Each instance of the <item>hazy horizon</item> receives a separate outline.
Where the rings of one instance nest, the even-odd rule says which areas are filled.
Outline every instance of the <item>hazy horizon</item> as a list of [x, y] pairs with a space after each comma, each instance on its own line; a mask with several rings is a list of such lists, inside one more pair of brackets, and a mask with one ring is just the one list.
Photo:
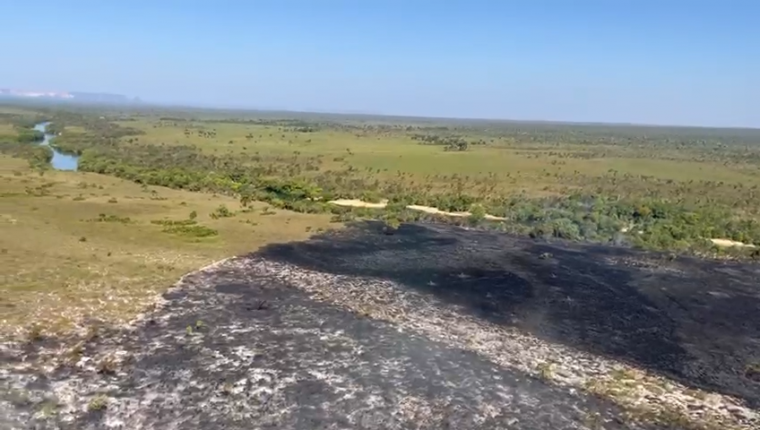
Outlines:
[[760, 43], [760, 29], [751, 20], [760, 14], [760, 4], [742, 0], [725, 5], [717, 1], [621, 2], [582, 0], [573, 3], [556, 0], [504, 3], [495, 1], [403, 2], [396, 0], [354, 2], [343, 0], [310, 3], [304, 0], [203, 2], [197, 1], [132, 2], [128, 5], [81, 0], [62, 3], [46, 0], [30, 3], [6, 4], [0, 29], [0, 48], [6, 64], [0, 71], [0, 86], [31, 90], [100, 92], [124, 94], [154, 104], [219, 108], [446, 118], [760, 128], [760, 111], [754, 107], [760, 98], [760, 58], [750, 55]]
[[[470, 121], [554, 124], [602, 126], [661, 127], [723, 129], [733, 129], [760, 130], [760, 126], [709, 125], [691, 124], [663, 123], [656, 124], [652, 123], [616, 121], [599, 121], [539, 119], [519, 119], [500, 117], [409, 115], [378, 112], [345, 111], [327, 110], [301, 110], [285, 108], [225, 105], [208, 105], [187, 103], [155, 102], [141, 100], [127, 104], [116, 104], [109, 102], [79, 101], [29, 97], [31, 98], [15, 98], [17, 100], [33, 104], [36, 102], [40, 104], [51, 103], [71, 103], [86, 106], [101, 106], [115, 108], [127, 106], [137, 108], [152, 108], [182, 111], [189, 110], [229, 112], [244, 112], [273, 113], [317, 115], [336, 115], [409, 119], [415, 119], [437, 121]], [[131, 95], [110, 93], [114, 95], [123, 95], [129, 98], [135, 98]], [[39, 92], [55, 92], [57, 91], [44, 89]], [[80, 91], [70, 90], [75, 93]]]

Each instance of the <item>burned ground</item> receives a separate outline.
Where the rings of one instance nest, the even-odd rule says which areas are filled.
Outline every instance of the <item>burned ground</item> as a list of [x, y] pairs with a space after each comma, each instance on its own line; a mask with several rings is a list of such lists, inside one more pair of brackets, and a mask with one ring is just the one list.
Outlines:
[[[755, 266], [660, 257], [621, 249], [563, 244], [544, 244], [497, 234], [439, 226], [405, 225], [394, 235], [381, 235], [376, 224], [364, 224], [299, 243], [272, 245], [252, 255], [227, 260], [187, 276], [165, 295], [162, 303], [128, 328], [108, 328], [73, 349], [26, 345], [21, 352], [6, 347], [0, 382], [0, 428], [109, 428], [180, 429], [291, 428], [295, 429], [492, 428], [561, 429], [685, 428], [715, 422], [718, 428], [756, 428], [759, 385], [745, 371], [760, 358], [760, 324], [757, 317], [760, 273]], [[611, 382], [623, 385], [627, 397], [604, 395]], [[637, 369], [664, 376], [660, 379], [640, 375]], [[635, 404], [652, 403], [652, 409], [630, 409]], [[631, 381], [650, 387], [632, 389]], [[50, 365], [44, 373], [36, 363]], [[737, 396], [735, 400], [709, 391]]]
[[444, 301], [466, 307], [472, 314], [499, 324], [514, 326], [540, 338], [638, 365], [696, 387], [742, 397], [756, 406], [760, 406], [760, 382], [747, 377], [746, 369], [760, 363], [760, 265], [726, 261], [722, 262], [639, 252], [624, 248], [563, 243], [544, 243], [486, 232], [438, 226], [405, 225], [394, 235], [377, 234], [379, 226], [370, 223], [306, 242], [270, 246], [260, 254], [268, 258], [334, 274], [385, 278], [411, 289], [435, 295]]
[[[141, 322], [134, 330], [109, 332], [90, 342], [81, 354], [92, 361], [61, 367], [46, 379], [27, 373], [25, 390], [40, 393], [14, 405], [32, 414], [36, 405], [45, 404], [42, 393], [55, 394], [61, 407], [54, 420], [46, 422], [50, 428], [202, 428], [207, 429], [290, 428], [298, 429], [343, 428], [387, 429], [398, 428], [502, 428], [549, 429], [578, 428], [592, 422], [613, 422], [617, 428], [645, 428], [623, 425], [620, 410], [611, 403], [550, 384], [509, 369], [502, 368], [470, 351], [449, 347], [385, 323], [355, 315], [337, 307], [311, 300], [301, 291], [266, 276], [257, 276], [245, 258], [187, 277], [180, 288], [166, 295], [166, 307]], [[122, 357], [133, 357], [110, 376], [99, 365], [110, 355], [117, 362]], [[99, 394], [108, 397], [108, 406], [102, 411], [91, 406]], [[15, 424], [23, 429], [28, 417], [21, 414]]]

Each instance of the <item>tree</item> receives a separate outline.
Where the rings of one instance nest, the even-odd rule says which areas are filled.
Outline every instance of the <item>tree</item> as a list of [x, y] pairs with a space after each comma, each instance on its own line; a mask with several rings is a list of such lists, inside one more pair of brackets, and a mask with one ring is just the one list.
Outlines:
[[484, 207], [480, 204], [473, 204], [470, 210], [470, 214], [468, 220], [471, 225], [477, 225], [484, 221], [486, 216], [486, 212]]

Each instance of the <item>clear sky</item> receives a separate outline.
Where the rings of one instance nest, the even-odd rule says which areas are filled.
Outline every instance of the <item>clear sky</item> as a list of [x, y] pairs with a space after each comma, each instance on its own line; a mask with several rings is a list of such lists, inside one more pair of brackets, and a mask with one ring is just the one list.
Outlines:
[[406, 115], [760, 127], [760, 0], [204, 0], [0, 0], [0, 88], [110, 92], [142, 97], [146, 101], [211, 106], [374, 113]]

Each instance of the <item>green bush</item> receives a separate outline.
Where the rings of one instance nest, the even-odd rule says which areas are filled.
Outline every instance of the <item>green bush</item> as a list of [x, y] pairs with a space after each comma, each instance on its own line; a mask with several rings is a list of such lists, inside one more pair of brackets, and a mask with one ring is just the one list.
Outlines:
[[196, 225], [197, 221], [193, 219], [187, 219], [185, 220], [151, 220], [150, 222], [153, 224], [165, 226], [187, 226]]
[[204, 238], [216, 236], [218, 235], [218, 231], [201, 225], [169, 225], [162, 230], [166, 233], [174, 234], [186, 237], [197, 238]]
[[485, 220], [486, 212], [485, 208], [480, 204], [473, 204], [470, 209], [470, 214], [468, 220], [471, 225], [477, 225], [481, 223]]
[[235, 216], [235, 213], [229, 210], [226, 206], [222, 204], [213, 211], [210, 215], [211, 219], [215, 219], [233, 217]]

